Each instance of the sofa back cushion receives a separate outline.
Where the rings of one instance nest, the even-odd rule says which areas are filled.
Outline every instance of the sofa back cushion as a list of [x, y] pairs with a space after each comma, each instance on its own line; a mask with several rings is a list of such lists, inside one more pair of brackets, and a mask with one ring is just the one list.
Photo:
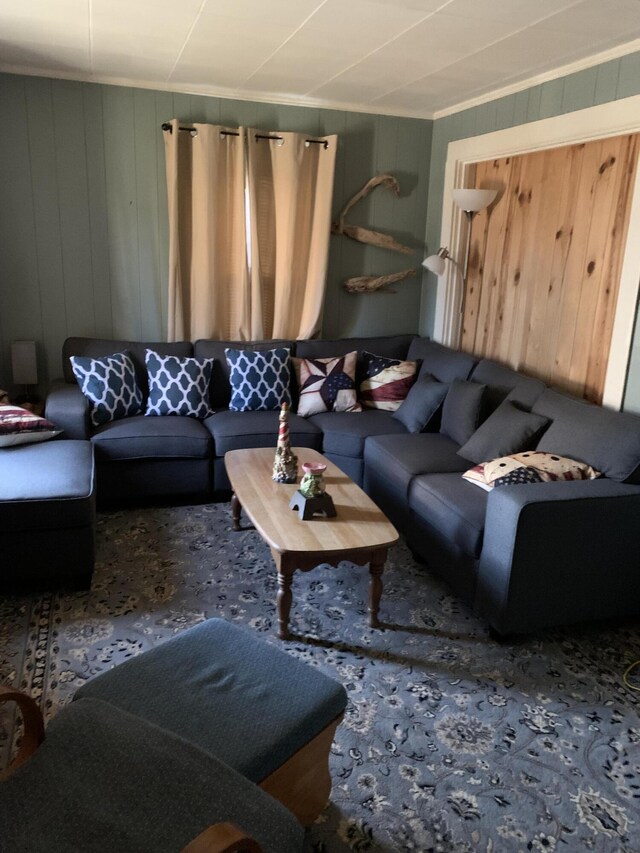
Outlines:
[[148, 394], [148, 382], [145, 361], [146, 348], [153, 350], [162, 356], [175, 356], [179, 358], [185, 358], [193, 355], [193, 344], [189, 342], [133, 342], [129, 341], [78, 337], [70, 337], [63, 343], [63, 373], [66, 381], [72, 383], [76, 381], [69, 358], [72, 356], [100, 358], [127, 350], [134, 365], [137, 382], [145, 398]]
[[487, 359], [483, 359], [475, 366], [470, 377], [473, 381], [487, 386], [484, 402], [486, 407], [485, 416], [491, 414], [507, 398], [526, 409], [530, 409], [545, 389], [544, 383], [539, 380], [524, 375], [494, 361]]
[[407, 356], [408, 360], [418, 360], [422, 362], [421, 373], [429, 373], [440, 382], [449, 383], [456, 379], [467, 380], [477, 360], [474, 356], [454, 350], [426, 338], [414, 338], [410, 344]]
[[295, 356], [302, 358], [322, 358], [342, 356], [354, 350], [358, 351], [359, 359], [363, 358], [362, 353], [366, 351], [382, 357], [402, 360], [406, 359], [409, 346], [415, 336], [411, 334], [376, 337], [312, 340], [297, 340], [295, 347]]
[[444, 401], [440, 431], [458, 444], [463, 445], [470, 439], [480, 424], [484, 407], [485, 386], [472, 381], [454, 380], [450, 385]]
[[288, 348], [292, 356], [294, 352], [294, 342], [290, 340], [242, 341], [220, 341], [205, 339], [195, 341], [194, 348], [194, 356], [201, 359], [214, 359], [210, 389], [210, 402], [212, 409], [227, 409], [231, 399], [230, 370], [225, 353], [225, 349], [262, 352], [279, 348]]
[[552, 421], [535, 449], [573, 458], [589, 464], [611, 479], [633, 483], [640, 483], [640, 417], [626, 413], [612, 411], [576, 398], [567, 396], [547, 388], [533, 406], [533, 411], [548, 418]]

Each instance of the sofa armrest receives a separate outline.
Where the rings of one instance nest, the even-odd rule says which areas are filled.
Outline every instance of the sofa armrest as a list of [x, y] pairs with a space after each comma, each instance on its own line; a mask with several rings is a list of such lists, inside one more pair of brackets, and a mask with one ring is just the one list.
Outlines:
[[44, 722], [40, 709], [34, 700], [26, 694], [11, 687], [0, 685], [0, 704], [11, 701], [17, 704], [23, 719], [24, 731], [20, 747], [14, 758], [0, 775], [0, 781], [6, 779], [34, 753], [44, 738]]
[[487, 506], [483, 547], [479, 565], [474, 607], [502, 634], [534, 631], [547, 626], [629, 615], [640, 611], [640, 574], [638, 570], [637, 527], [640, 516], [640, 487], [605, 479], [520, 485], [496, 488], [490, 493]]
[[262, 853], [263, 848], [242, 830], [230, 823], [219, 823], [207, 828], [183, 849], [182, 853]]
[[63, 438], [88, 440], [90, 433], [90, 424], [89, 417], [90, 407], [89, 402], [77, 385], [68, 383], [61, 379], [53, 381], [46, 400], [45, 416], [58, 428], [64, 430]]

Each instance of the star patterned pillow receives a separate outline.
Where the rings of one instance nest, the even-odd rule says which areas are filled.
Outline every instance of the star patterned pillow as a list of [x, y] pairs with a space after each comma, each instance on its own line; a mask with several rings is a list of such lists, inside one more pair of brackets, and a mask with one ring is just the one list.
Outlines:
[[406, 397], [416, 378], [417, 362], [413, 361], [405, 361], [378, 356], [365, 351], [363, 357], [364, 380], [360, 383], [359, 398], [365, 408], [381, 409], [388, 411], [396, 411]]
[[329, 411], [352, 412], [359, 412], [363, 410], [357, 400], [355, 378], [357, 350], [340, 357], [311, 359], [293, 358], [299, 392], [298, 414], [304, 417]]

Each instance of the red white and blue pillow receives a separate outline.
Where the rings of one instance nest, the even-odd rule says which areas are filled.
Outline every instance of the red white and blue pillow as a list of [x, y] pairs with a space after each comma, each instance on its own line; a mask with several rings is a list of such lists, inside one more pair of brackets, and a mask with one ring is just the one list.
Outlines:
[[379, 356], [365, 351], [362, 358], [364, 379], [360, 382], [359, 398], [363, 406], [367, 408], [379, 409], [389, 411], [396, 411], [406, 397], [416, 378], [417, 361], [405, 361]]
[[45, 441], [60, 434], [62, 430], [57, 429], [52, 422], [25, 409], [11, 404], [0, 404], [0, 448], [20, 445]]
[[84, 395], [91, 403], [91, 422], [95, 427], [124, 417], [141, 414], [143, 410], [143, 394], [138, 385], [134, 366], [129, 353], [121, 352], [99, 358], [93, 358], [81, 356], [71, 356], [70, 361], [76, 379]]
[[304, 417], [329, 411], [360, 412], [361, 406], [357, 400], [355, 377], [357, 358], [357, 350], [340, 357], [330, 358], [293, 358], [299, 391], [298, 414]]
[[200, 419], [208, 417], [211, 413], [209, 401], [209, 393], [213, 363], [214, 359], [202, 359], [190, 357], [182, 358], [170, 355], [161, 355], [148, 348], [145, 353], [145, 360], [149, 384], [149, 393], [145, 415], [150, 416], [175, 415], [189, 416]]

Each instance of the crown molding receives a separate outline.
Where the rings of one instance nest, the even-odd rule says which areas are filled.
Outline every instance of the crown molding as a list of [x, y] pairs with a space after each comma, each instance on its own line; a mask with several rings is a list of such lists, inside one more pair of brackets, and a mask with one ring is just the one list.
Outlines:
[[473, 98], [442, 109], [433, 111], [430, 116], [434, 121], [463, 111], [533, 87], [540, 84], [571, 75], [578, 72], [625, 56], [640, 50], [640, 39], [635, 40], [567, 64], [510, 85], [504, 86]]
[[368, 104], [347, 103], [282, 93], [244, 92], [215, 86], [178, 84], [162, 81], [150, 81], [131, 78], [117, 78], [100, 75], [83, 75], [77, 71], [52, 71], [44, 68], [18, 66], [0, 63], [0, 73], [41, 77], [123, 87], [251, 102], [302, 107], [310, 109], [323, 109], [365, 114], [434, 121], [533, 87], [625, 56], [640, 50], [640, 38], [512, 84], [498, 88], [439, 110], [411, 110], [375, 108]]

